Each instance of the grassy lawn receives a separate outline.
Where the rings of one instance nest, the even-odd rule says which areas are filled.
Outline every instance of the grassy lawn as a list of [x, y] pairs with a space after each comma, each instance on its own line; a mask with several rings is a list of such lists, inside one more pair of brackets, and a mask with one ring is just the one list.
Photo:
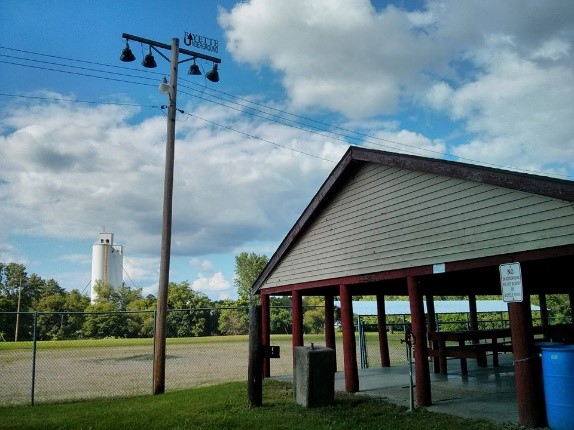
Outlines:
[[[153, 338], [131, 338], [127, 339], [121, 338], [106, 338], [102, 339], [59, 340], [51, 341], [37, 341], [37, 349], [55, 349], [88, 348], [115, 347], [136, 346], [142, 346], [153, 345]], [[183, 344], [230, 343], [242, 342], [247, 344], [248, 340], [248, 335], [238, 335], [236, 336], [212, 336], [198, 337], [176, 338], [167, 338], [167, 345], [173, 345]], [[24, 341], [22, 342], [0, 342], [0, 351], [5, 351], [25, 349], [25, 350], [32, 349], [34, 343], [30, 341]]]
[[263, 407], [251, 409], [247, 407], [246, 382], [238, 382], [167, 393], [159, 396], [145, 396], [55, 404], [42, 404], [32, 407], [28, 406], [0, 407], [0, 429], [7, 429], [223, 429], [262, 429], [266, 428], [281, 429], [390, 429], [394, 430], [461, 429], [469, 430], [518, 429], [512, 426], [502, 426], [489, 422], [468, 420], [418, 409], [411, 413], [405, 408], [362, 396], [342, 394], [337, 393], [335, 405], [326, 408], [306, 409], [294, 404], [291, 384], [266, 379], [264, 386]]

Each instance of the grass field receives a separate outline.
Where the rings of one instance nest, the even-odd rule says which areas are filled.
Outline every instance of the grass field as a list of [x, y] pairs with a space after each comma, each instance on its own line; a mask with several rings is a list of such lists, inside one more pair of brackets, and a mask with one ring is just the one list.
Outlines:
[[[124, 396], [148, 394], [152, 392], [153, 339], [102, 339], [90, 340], [44, 341], [37, 344], [34, 397], [35, 403], [91, 398]], [[190, 338], [171, 338], [167, 340], [166, 357], [166, 390], [178, 390], [231, 381], [245, 380], [247, 374], [248, 356], [248, 336], [213, 336]], [[28, 404], [31, 400], [32, 374], [32, 342], [2, 342], [0, 346], [0, 405]], [[271, 376], [292, 374], [292, 343], [290, 335], [272, 335], [270, 343], [281, 347], [281, 358], [271, 360]], [[395, 365], [404, 363], [404, 346], [400, 344], [401, 333], [390, 336], [391, 362]], [[377, 333], [366, 333], [370, 366], [375, 367], [380, 366]], [[324, 335], [305, 335], [305, 344], [324, 345]], [[342, 370], [343, 361], [341, 336], [337, 336], [337, 355], [338, 369]]]
[[294, 404], [291, 384], [266, 379], [264, 386], [263, 407], [248, 409], [246, 382], [234, 382], [188, 390], [171, 392], [157, 396], [138, 396], [129, 398], [93, 400], [58, 404], [44, 404], [33, 407], [25, 406], [0, 407], [0, 429], [221, 429], [304, 429], [315, 430], [332, 429], [375, 430], [379, 429], [402, 430], [453, 429], [476, 430], [519, 429], [509, 425], [503, 426], [484, 421], [468, 420], [418, 409], [411, 413], [405, 408], [362, 396], [337, 393], [335, 404], [326, 408], [306, 409]]

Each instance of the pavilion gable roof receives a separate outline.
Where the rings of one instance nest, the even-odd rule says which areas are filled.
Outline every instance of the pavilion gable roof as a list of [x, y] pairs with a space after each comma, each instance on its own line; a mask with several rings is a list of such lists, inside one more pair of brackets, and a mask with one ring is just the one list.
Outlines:
[[388, 152], [351, 146], [325, 181], [282, 242], [253, 286], [253, 292], [257, 293], [265, 284], [274, 271], [281, 265], [284, 258], [287, 254], [300, 239], [320, 214], [336, 197], [350, 180], [368, 164], [392, 168], [398, 171], [408, 171], [440, 177], [454, 178], [460, 183], [469, 182], [488, 185], [559, 200], [570, 203], [574, 202], [574, 182], [559, 179], [456, 162]]

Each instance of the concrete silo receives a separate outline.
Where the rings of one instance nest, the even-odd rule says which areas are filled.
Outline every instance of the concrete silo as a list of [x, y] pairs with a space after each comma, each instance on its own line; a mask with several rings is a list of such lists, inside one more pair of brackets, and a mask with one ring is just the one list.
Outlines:
[[92, 248], [92, 266], [91, 289], [91, 302], [94, 303], [96, 299], [96, 292], [94, 288], [98, 280], [104, 284], [108, 284], [114, 287], [118, 287], [122, 285], [123, 281], [123, 247], [120, 245], [114, 245], [113, 240], [113, 233], [99, 233], [99, 240], [95, 242]]

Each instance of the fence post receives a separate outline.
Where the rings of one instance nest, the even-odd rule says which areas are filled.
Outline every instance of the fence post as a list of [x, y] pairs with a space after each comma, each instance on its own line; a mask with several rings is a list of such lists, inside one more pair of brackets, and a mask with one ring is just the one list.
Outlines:
[[31, 393], [31, 406], [34, 406], [35, 396], [35, 385], [36, 363], [37, 341], [37, 312], [34, 312], [33, 317], [33, 347], [32, 366], [32, 370]]

